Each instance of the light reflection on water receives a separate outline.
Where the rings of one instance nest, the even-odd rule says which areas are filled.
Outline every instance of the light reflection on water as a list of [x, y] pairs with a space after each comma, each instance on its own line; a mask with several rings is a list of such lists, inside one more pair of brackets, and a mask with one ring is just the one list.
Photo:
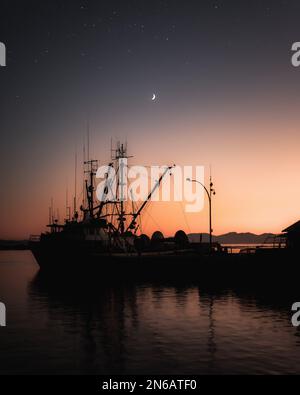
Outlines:
[[285, 300], [284, 295], [270, 295], [260, 292], [209, 288], [202, 284], [142, 284], [132, 283], [104, 284], [94, 278], [88, 282], [44, 278], [40, 274], [30, 252], [0, 252], [0, 301], [5, 302], [7, 309], [7, 328], [0, 328], [0, 373], [111, 374], [169, 374], [300, 373], [300, 332], [291, 326], [291, 300]]

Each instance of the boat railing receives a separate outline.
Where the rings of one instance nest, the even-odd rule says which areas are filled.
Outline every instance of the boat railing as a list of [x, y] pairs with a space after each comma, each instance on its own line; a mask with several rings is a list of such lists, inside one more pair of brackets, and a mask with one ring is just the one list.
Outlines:
[[29, 241], [32, 242], [39, 242], [40, 240], [40, 235], [30, 235]]
[[260, 246], [260, 248], [264, 248], [279, 249], [286, 248], [286, 236], [283, 234], [277, 234], [275, 235], [269, 236], [265, 239], [264, 243]]

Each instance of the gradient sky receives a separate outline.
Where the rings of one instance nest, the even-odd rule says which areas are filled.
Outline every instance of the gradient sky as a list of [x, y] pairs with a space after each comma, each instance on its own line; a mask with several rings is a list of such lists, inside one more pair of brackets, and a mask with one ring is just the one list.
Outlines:
[[[127, 140], [134, 164], [153, 164], [204, 165], [208, 174], [211, 163], [217, 195], [214, 202], [214, 233], [218, 234], [230, 231], [278, 232], [300, 217], [300, 132], [299, 119], [300, 97], [300, 69], [293, 68], [290, 61], [292, 43], [300, 40], [299, 24], [300, 4], [297, 0], [275, 1], [197, 1], [191, 0], [51, 1], [0, 1], [0, 41], [7, 45], [7, 68], [0, 68], [0, 124], [1, 140], [0, 151], [1, 207], [0, 238], [21, 238], [40, 233], [47, 221], [49, 200], [53, 196], [62, 213], [65, 197], [66, 184], [73, 185], [73, 167], [75, 147], [81, 150], [88, 119], [91, 127], [92, 155], [106, 164], [109, 159], [110, 138]], [[179, 227], [190, 232], [207, 232], [207, 209], [198, 214], [184, 216], [178, 204], [153, 204], [150, 217], [146, 215], [144, 231], [149, 233], [158, 228], [166, 234], [173, 234]], [[151, 102], [152, 92], [158, 93], [158, 101]]]

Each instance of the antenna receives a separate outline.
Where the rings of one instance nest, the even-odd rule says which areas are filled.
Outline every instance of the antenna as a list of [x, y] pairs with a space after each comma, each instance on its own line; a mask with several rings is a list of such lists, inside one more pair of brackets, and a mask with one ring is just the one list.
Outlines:
[[76, 146], [75, 155], [75, 171], [74, 190], [74, 216], [76, 216], [77, 210], [77, 148]]
[[85, 141], [83, 141], [83, 170], [82, 168], [83, 172], [83, 191], [82, 204], [84, 207], [85, 203], [85, 192], [84, 194], [85, 186], [85, 171], [86, 155], [86, 150]]
[[71, 217], [69, 202], [69, 194], [68, 183], [67, 181], [66, 196], [66, 221], [70, 221]]
[[54, 212], [53, 214], [54, 207], [53, 209], [54, 205], [54, 201], [52, 196], [51, 198], [51, 219], [50, 224], [53, 224], [54, 222]]
[[87, 161], [86, 160], [86, 148], [85, 141], [83, 141], [83, 162]]
[[88, 120], [87, 122], [87, 161], [91, 160], [90, 159], [90, 125]]

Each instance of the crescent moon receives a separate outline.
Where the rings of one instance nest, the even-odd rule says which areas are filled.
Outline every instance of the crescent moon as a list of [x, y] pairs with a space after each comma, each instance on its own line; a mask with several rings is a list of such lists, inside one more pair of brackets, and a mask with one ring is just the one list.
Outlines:
[[156, 94], [153, 94], [152, 101], [155, 101], [156, 99]]

